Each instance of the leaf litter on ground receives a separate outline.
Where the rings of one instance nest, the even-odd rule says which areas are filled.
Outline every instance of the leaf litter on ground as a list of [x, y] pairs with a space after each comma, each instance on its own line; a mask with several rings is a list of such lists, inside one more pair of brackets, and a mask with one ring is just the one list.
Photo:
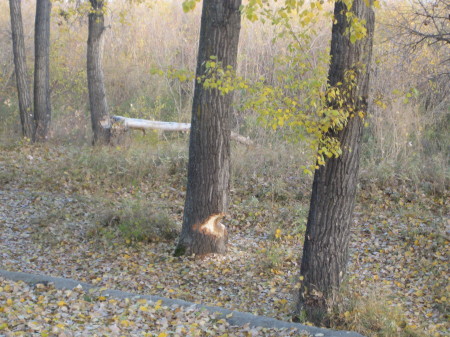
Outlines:
[[[138, 242], [122, 238], [113, 229], [105, 231], [96, 216], [104, 210], [122, 206], [124, 200], [142, 200], [156, 212], [163, 206], [176, 224], [181, 225], [184, 196], [185, 172], [178, 155], [175, 160], [152, 156], [145, 168], [133, 171], [139, 178], [116, 175], [133, 169], [130, 158], [113, 161], [115, 167], [105, 171], [99, 160], [92, 163], [86, 149], [73, 153], [64, 147], [48, 148], [45, 152], [29, 146], [1, 153], [1, 164], [4, 171], [0, 177], [5, 186], [0, 192], [0, 225], [2, 229], [0, 240], [0, 268], [13, 271], [31, 272], [70, 278], [109, 288], [182, 299], [192, 302], [218, 306], [289, 321], [299, 286], [298, 270], [308, 200], [299, 196], [295, 185], [309, 185], [295, 179], [295, 174], [286, 175], [281, 181], [278, 175], [267, 176], [266, 172], [255, 172], [247, 178], [242, 176], [235, 178], [229, 220], [230, 241], [228, 254], [201, 259], [190, 257], [176, 258], [172, 257], [175, 241], [153, 240]], [[399, 330], [406, 326], [424, 331], [425, 335], [442, 336], [448, 333], [449, 269], [448, 263], [449, 245], [448, 197], [422, 194], [412, 197], [409, 189], [400, 187], [395, 190], [369, 187], [361, 189], [355, 213], [355, 223], [352, 231], [348, 286], [363, 299], [374, 289], [387, 299], [387, 305], [400, 309], [406, 315], [405, 322], [397, 322]], [[343, 329], [348, 316], [361, 314], [354, 309], [339, 313]], [[106, 161], [119, 157], [112, 151], [99, 155]]]
[[0, 278], [0, 334], [8, 336], [27, 336], [31, 335], [50, 336], [154, 336], [162, 337], [169, 336], [274, 336], [291, 336], [306, 337], [310, 335], [293, 329], [281, 329], [244, 326], [232, 326], [220, 315], [193, 307], [165, 306], [159, 301], [154, 302], [139, 298], [118, 300], [104, 296], [97, 290], [85, 291], [80, 285], [73, 289], [63, 290], [56, 290], [52, 284], [38, 284], [31, 286], [22, 282], [14, 282]]

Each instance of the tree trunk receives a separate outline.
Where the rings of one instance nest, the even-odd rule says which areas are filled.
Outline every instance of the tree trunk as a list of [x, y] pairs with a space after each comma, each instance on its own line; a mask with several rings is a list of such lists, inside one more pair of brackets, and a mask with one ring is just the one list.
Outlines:
[[353, 69], [355, 77], [354, 85], [345, 89], [349, 95], [340, 96], [345, 100], [344, 106], [354, 108], [349, 111], [350, 116], [346, 125], [341, 131], [330, 131], [329, 135], [337, 138], [341, 142], [342, 156], [327, 160], [325, 165], [315, 171], [310, 207], [301, 265], [302, 285], [300, 290], [297, 315], [317, 324], [327, 324], [327, 312], [346, 272], [350, 232], [357, 182], [363, 121], [356, 112], [367, 112], [369, 81], [369, 68], [371, 61], [375, 16], [372, 8], [367, 6], [364, 0], [354, 0], [351, 10], [360, 20], [366, 20], [367, 36], [351, 44], [348, 32], [349, 24], [345, 14], [348, 10], [342, 1], [336, 2], [334, 11], [335, 21], [332, 31], [331, 52], [331, 61], [328, 80], [331, 87], [348, 82], [346, 75]]
[[[188, 171], [188, 178], [182, 232], [174, 255], [193, 254], [202, 255], [210, 253], [226, 253], [227, 233], [225, 227], [219, 221], [227, 210], [228, 206], [230, 171], [230, 123], [232, 108], [232, 94], [221, 95], [219, 91], [214, 89], [210, 90], [203, 88], [203, 84], [196, 81], [192, 111]], [[224, 68], [228, 65], [236, 69], [238, 44], [240, 29], [240, 10], [241, 0], [211, 0], [203, 2], [199, 48], [196, 73], [196, 79], [205, 74], [205, 62], [209, 60], [214, 55]]]
[[102, 66], [103, 43], [103, 33], [105, 29], [104, 22], [104, 0], [90, 0], [91, 6], [91, 11], [89, 15], [89, 33], [87, 45], [87, 73], [89, 96], [91, 115], [92, 128], [93, 132], [93, 144], [109, 144], [111, 133], [111, 125], [109, 116], [104, 83], [104, 78]]
[[11, 25], [13, 45], [13, 51], [15, 67], [17, 89], [18, 93], [20, 116], [23, 136], [34, 141], [34, 120], [32, 102], [28, 86], [27, 76], [26, 57], [24, 39], [23, 27], [21, 9], [21, 0], [9, 0], [10, 7]]
[[34, 86], [34, 116], [36, 125], [35, 134], [36, 141], [44, 141], [48, 138], [48, 134], [51, 118], [50, 86], [49, 85], [49, 58], [50, 36], [50, 24], [51, 4], [51, 0], [37, 0], [36, 8], [35, 31], [35, 63]]

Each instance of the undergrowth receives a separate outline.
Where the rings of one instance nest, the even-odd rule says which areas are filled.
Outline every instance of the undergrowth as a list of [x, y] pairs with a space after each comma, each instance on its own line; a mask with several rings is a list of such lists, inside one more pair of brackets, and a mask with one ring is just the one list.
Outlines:
[[174, 241], [179, 235], [179, 226], [169, 217], [168, 212], [160, 209], [155, 209], [154, 206], [141, 200], [126, 200], [120, 204], [102, 212], [98, 216], [97, 225], [87, 235], [96, 238], [103, 238], [112, 242], [118, 239], [124, 240], [127, 244], [131, 244], [135, 242], [151, 242], [163, 240], [168, 241]]
[[[35, 220], [33, 239], [49, 249], [68, 245], [71, 241], [92, 243], [107, 252], [112, 243], [117, 251], [126, 251], [127, 259], [132, 259], [132, 250], [148, 250], [147, 246], [164, 245], [165, 256], [158, 259], [170, 261], [182, 218], [185, 193], [188, 157], [186, 135], [165, 141], [139, 135], [126, 147], [93, 148], [89, 146], [45, 144], [34, 145], [24, 142], [2, 144], [0, 154], [0, 183], [6, 188], [32, 190], [36, 200], [42, 194], [58, 193], [63, 196], [78, 196], [83, 204], [97, 199], [96, 205], [73, 214], [60, 207]], [[448, 235], [445, 231], [448, 178], [443, 164], [424, 182], [426, 171], [418, 174], [397, 166], [389, 166], [386, 161], [376, 163], [364, 161], [363, 165], [352, 242], [353, 251], [349, 270], [354, 279], [351, 283], [352, 292], [342, 291], [342, 299], [332, 313], [331, 321], [334, 328], [354, 330], [371, 337], [408, 337], [437, 336], [446, 329], [442, 319], [448, 316], [448, 285], [444, 277], [446, 269], [442, 262], [447, 256]], [[296, 300], [296, 278], [308, 211], [311, 177], [302, 174], [301, 166], [307, 164], [310, 152], [301, 149], [303, 144], [281, 143], [250, 148], [233, 144], [233, 167], [229, 219], [225, 220], [231, 237], [245, 238], [245, 243], [240, 249], [252, 257], [244, 268], [251, 278], [260, 277], [269, 289], [268, 296], [273, 296], [272, 308], [278, 317], [285, 319], [290, 316], [290, 303]], [[254, 284], [242, 284], [242, 278], [230, 281], [232, 266], [226, 265], [215, 282], [233, 282], [231, 289], [245, 289], [253, 299], [257, 291]], [[71, 226], [62, 227], [80, 215], [87, 225], [73, 238]], [[234, 297], [221, 290], [218, 303], [232, 303]], [[191, 293], [186, 290], [179, 295], [188, 300], [197, 300], [201, 293]], [[433, 328], [427, 328], [427, 315], [434, 319]], [[155, 289], [165, 296], [177, 293], [164, 293], [165, 285]], [[185, 262], [171, 265], [185, 270]], [[418, 304], [418, 310], [407, 307], [410, 302]], [[140, 269], [138, 258], [133, 268]], [[423, 306], [420, 297], [427, 305]]]
[[341, 288], [338, 297], [330, 315], [331, 327], [336, 328], [357, 331], [363, 335], [369, 337], [427, 337], [428, 335], [409, 325], [401, 307], [392, 296], [391, 298], [375, 289], [370, 289], [366, 295], [362, 296], [355, 292], [351, 291], [347, 285]]

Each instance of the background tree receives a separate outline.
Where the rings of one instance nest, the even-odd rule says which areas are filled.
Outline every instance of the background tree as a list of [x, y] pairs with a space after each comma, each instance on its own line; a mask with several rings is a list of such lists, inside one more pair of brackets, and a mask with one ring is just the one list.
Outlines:
[[[448, 105], [450, 90], [450, 5], [449, 1], [439, 0], [426, 1], [420, 0], [415, 0], [405, 3], [394, 4], [393, 9], [394, 15], [390, 16], [383, 26], [390, 41], [394, 46], [396, 53], [401, 54], [405, 65], [411, 69], [414, 62], [423, 63], [415, 67], [414, 71], [417, 78], [414, 82], [418, 82], [415, 88], [420, 91], [423, 102], [423, 110], [429, 116], [440, 110], [445, 112], [445, 106]], [[432, 60], [423, 60], [424, 56], [432, 55]], [[447, 124], [445, 120], [439, 125]]]
[[408, 162], [432, 163], [439, 157], [448, 157], [450, 115], [447, 110], [450, 102], [450, 44], [446, 40], [450, 33], [450, 20], [447, 19], [449, 4], [444, 1], [429, 1], [413, 0], [411, 1], [393, 1], [382, 7], [377, 13], [377, 28], [374, 51], [373, 76], [371, 83], [371, 96], [375, 104], [370, 107], [369, 126], [365, 131], [364, 139], [370, 143], [375, 140], [377, 145], [371, 148], [370, 154], [365, 152], [364, 161], [372, 157], [377, 158], [378, 165], [384, 165], [389, 162], [398, 165], [396, 169], [409, 166]]
[[32, 102], [28, 86], [27, 75], [26, 58], [23, 28], [21, 8], [21, 0], [9, 0], [10, 10], [11, 25], [14, 61], [16, 78], [16, 83], [18, 95], [20, 116], [23, 136], [32, 140], [34, 139], [34, 122]]
[[35, 29], [35, 63], [34, 86], [34, 115], [36, 124], [35, 135], [36, 141], [43, 141], [47, 139], [48, 135], [51, 118], [50, 83], [49, 67], [50, 31], [50, 24], [51, 4], [51, 0], [38, 0], [36, 6]]
[[[222, 94], [218, 89], [205, 89], [201, 81], [196, 82], [192, 110], [188, 170], [188, 178], [182, 230], [175, 255], [192, 254], [224, 253], [226, 251], [227, 233], [225, 228], [219, 221], [228, 207], [230, 172], [230, 129], [232, 94]], [[207, 70], [206, 64], [212, 57], [224, 67], [236, 68], [241, 15], [240, 10], [241, 0], [212, 0], [203, 2], [200, 37], [196, 73], [196, 79], [200, 78], [206, 74]]]
[[450, 4], [444, 0], [434, 0], [430, 1], [414, 0], [409, 3], [397, 5], [395, 9], [397, 13], [396, 18], [396, 22], [391, 25], [398, 29], [398, 33], [397, 39], [403, 39], [403, 44], [411, 48], [415, 48], [420, 44], [424, 43], [433, 45], [436, 44], [446, 45], [450, 44], [450, 33], [449, 16]]
[[91, 6], [91, 10], [89, 14], [89, 33], [87, 47], [87, 74], [89, 97], [93, 135], [93, 144], [107, 144], [110, 140], [111, 127], [105, 90], [103, 70], [102, 65], [103, 43], [103, 34], [105, 30], [104, 21], [104, 0], [90, 0]]
[[[330, 105], [337, 110], [345, 110], [349, 118], [345, 126], [329, 130], [327, 136], [336, 138], [341, 144], [342, 154], [338, 157], [327, 158], [325, 165], [317, 168], [315, 172], [301, 266], [302, 285], [299, 293], [298, 311], [301, 316], [306, 314], [307, 320], [317, 324], [324, 323], [329, 306], [335, 292], [340, 286], [346, 271], [351, 222], [356, 190], [363, 122], [362, 115], [367, 111], [369, 82], [369, 68], [371, 60], [375, 18], [373, 9], [363, 0], [338, 1], [335, 5], [331, 45], [331, 61], [328, 78], [330, 87], [329, 96]], [[350, 32], [356, 28], [352, 25], [353, 20], [349, 17], [366, 24], [364, 29], [360, 27], [361, 33], [365, 33], [365, 38], [356, 40]]]

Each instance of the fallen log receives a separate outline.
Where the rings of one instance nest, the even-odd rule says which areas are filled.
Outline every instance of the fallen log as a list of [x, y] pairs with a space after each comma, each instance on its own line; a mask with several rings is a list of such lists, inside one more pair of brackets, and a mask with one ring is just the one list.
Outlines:
[[[189, 131], [191, 126], [190, 123], [165, 122], [161, 121], [153, 121], [142, 119], [130, 118], [119, 116], [111, 116], [112, 123], [121, 123], [124, 127], [132, 129], [142, 130], [144, 131], [148, 129], [160, 130], [167, 131]], [[231, 134], [231, 139], [248, 146], [254, 145], [253, 141], [247, 137], [240, 135], [232, 131]]]

